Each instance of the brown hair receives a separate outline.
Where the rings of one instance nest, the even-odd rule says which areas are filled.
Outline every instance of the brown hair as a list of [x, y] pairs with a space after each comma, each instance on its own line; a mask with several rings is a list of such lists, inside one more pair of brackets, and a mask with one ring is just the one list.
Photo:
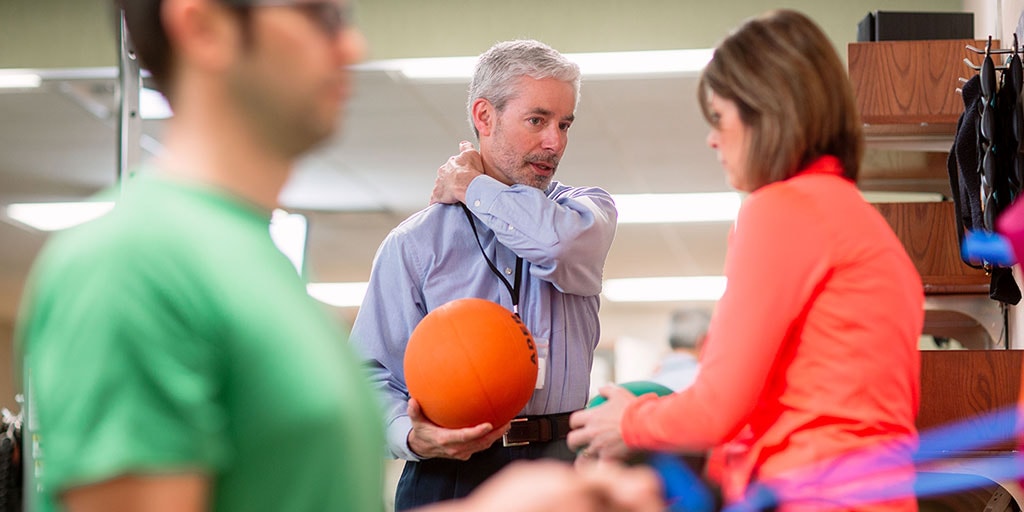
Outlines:
[[161, 15], [162, 0], [114, 0], [115, 14], [122, 8], [124, 12], [125, 23], [141, 65], [149, 71], [157, 88], [166, 95], [169, 95], [168, 87], [173, 58], [168, 38], [163, 26]]
[[[166, 32], [161, 14], [162, 0], [113, 0], [115, 16], [119, 9], [124, 10], [125, 23], [137, 56], [142, 67], [148, 70], [157, 89], [158, 89], [173, 103], [173, 92], [169, 89], [173, 80], [172, 73], [174, 62], [174, 53]], [[236, 8], [236, 15], [243, 21], [244, 36], [248, 44], [248, 13], [245, 9], [247, 2], [240, 0], [223, 0], [224, 5]]]
[[708, 102], [711, 93], [737, 104], [742, 123], [750, 129], [746, 180], [754, 190], [772, 182], [788, 179], [823, 155], [832, 155], [838, 158], [848, 179], [856, 181], [863, 150], [862, 128], [846, 69], [829, 40], [819, 27], [805, 15], [791, 10], [775, 10], [748, 21], [725, 39], [716, 49], [712, 59], [701, 75], [698, 87], [698, 98], [703, 114], [709, 123], [713, 122]]

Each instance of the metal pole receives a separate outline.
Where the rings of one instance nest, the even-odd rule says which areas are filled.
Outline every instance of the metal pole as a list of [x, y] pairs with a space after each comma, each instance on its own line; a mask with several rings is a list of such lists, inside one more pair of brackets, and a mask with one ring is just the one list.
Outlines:
[[139, 111], [141, 80], [140, 67], [126, 26], [124, 10], [120, 8], [119, 13], [120, 22], [119, 37], [119, 80], [118, 157], [117, 161], [118, 169], [117, 178], [123, 189], [125, 183], [140, 161], [141, 149], [140, 144], [142, 121]]

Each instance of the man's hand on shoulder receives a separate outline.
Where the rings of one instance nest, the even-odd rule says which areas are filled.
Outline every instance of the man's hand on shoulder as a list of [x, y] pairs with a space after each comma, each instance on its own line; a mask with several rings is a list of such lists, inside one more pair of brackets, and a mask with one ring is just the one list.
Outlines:
[[488, 423], [484, 423], [471, 427], [459, 429], [450, 429], [439, 426], [431, 422], [424, 414], [415, 399], [409, 399], [408, 413], [413, 425], [407, 439], [408, 446], [415, 454], [424, 459], [431, 458], [446, 458], [466, 461], [472, 454], [490, 447], [496, 440], [502, 437], [509, 425], [499, 429], [495, 429]]
[[482, 157], [470, 142], [463, 140], [460, 144], [460, 153], [449, 158], [447, 162], [439, 168], [430, 200], [430, 203], [452, 204], [465, 201], [466, 190], [472, 180], [483, 173]]

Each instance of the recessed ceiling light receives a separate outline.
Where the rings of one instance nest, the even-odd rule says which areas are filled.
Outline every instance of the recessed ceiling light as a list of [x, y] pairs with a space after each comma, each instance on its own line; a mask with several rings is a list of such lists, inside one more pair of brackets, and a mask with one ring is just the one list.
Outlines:
[[713, 49], [683, 49], [678, 50], [634, 51], [566, 54], [566, 57], [579, 65], [584, 76], [645, 76], [670, 74], [677, 75], [695, 75], [704, 69], [713, 56]]
[[687, 276], [685, 277], [659, 277], [608, 279], [604, 281], [602, 293], [607, 300], [614, 302], [661, 302], [684, 301], [717, 301], [724, 293], [727, 281], [725, 276]]
[[[703, 301], [717, 301], [725, 290], [726, 280], [725, 276], [690, 276], [688, 277], [663, 277], [641, 278], [609, 279], [604, 282], [603, 294], [606, 299], [613, 302]], [[368, 282], [327, 282], [307, 284], [307, 292], [319, 301], [337, 307], [359, 307], [368, 287]]]
[[42, 79], [39, 74], [20, 70], [0, 70], [0, 89], [4, 89], [9, 88], [16, 89], [37, 88], [41, 86]]
[[[713, 49], [683, 49], [675, 50], [575, 53], [563, 54], [566, 58], [578, 64], [584, 76], [597, 76], [604, 77], [629, 76], [694, 75], [702, 70], [710, 60], [713, 54]], [[398, 59], [371, 61], [354, 66], [353, 69], [397, 72], [412, 81], [468, 81], [472, 76], [474, 67], [477, 61], [477, 56], [460, 56], [454, 57]]]
[[69, 228], [99, 217], [110, 211], [114, 206], [114, 202], [96, 202], [63, 202], [41, 203], [20, 203], [12, 204], [6, 207], [6, 213], [7, 217], [20, 223], [41, 231], [53, 231]]
[[716, 193], [639, 194], [613, 194], [618, 212], [618, 224], [638, 223], [680, 223], [730, 221], [735, 220], [742, 201], [742, 195], [734, 192]]

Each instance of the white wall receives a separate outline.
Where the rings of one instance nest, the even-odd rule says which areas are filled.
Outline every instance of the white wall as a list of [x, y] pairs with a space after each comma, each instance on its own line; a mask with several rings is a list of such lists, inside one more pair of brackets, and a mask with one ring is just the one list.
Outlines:
[[963, 0], [964, 10], [974, 12], [975, 30], [975, 38], [980, 39], [985, 39], [989, 36], [1002, 41], [1001, 47], [1009, 48], [1012, 43], [1012, 35], [1017, 26], [1020, 14], [1024, 9], [1024, 0]]

